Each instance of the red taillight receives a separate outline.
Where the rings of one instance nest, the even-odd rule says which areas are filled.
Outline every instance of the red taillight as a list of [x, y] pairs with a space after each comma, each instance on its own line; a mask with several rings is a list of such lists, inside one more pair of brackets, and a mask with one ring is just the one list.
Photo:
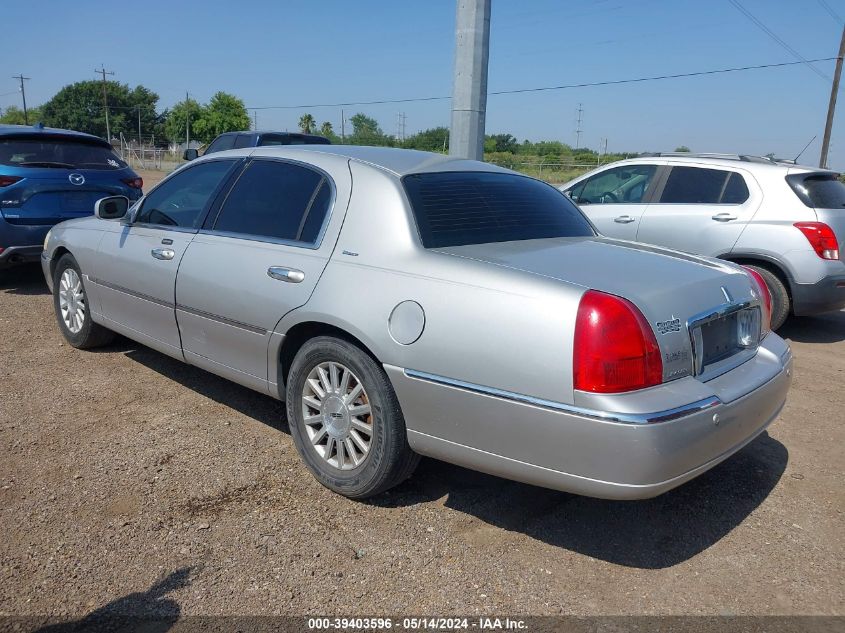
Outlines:
[[12, 184], [21, 180], [21, 177], [9, 176], [4, 175], [0, 175], [0, 187], [4, 187]]
[[753, 282], [757, 286], [763, 305], [763, 318], [761, 326], [762, 334], [770, 331], [771, 326], [772, 304], [772, 298], [768, 287], [763, 277], [755, 270], [746, 266], [743, 266]]
[[577, 315], [575, 327], [573, 364], [575, 389], [600, 393], [614, 393], [634, 390], [661, 384], [663, 371], [661, 355], [654, 333], [640, 311], [632, 303], [622, 298], [590, 289], [582, 296]]
[[818, 222], [799, 222], [794, 224], [806, 237], [819, 257], [828, 260], [839, 260], [839, 246], [836, 236], [831, 227], [824, 223]]
[[143, 188], [143, 179], [140, 177], [131, 178], [121, 180], [130, 187], [135, 189], [139, 189], [139, 190]]

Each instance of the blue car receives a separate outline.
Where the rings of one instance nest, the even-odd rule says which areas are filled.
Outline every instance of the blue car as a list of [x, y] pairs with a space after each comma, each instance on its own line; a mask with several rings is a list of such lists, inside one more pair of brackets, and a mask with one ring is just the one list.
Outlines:
[[93, 214], [95, 202], [100, 198], [119, 195], [135, 200], [141, 197], [143, 181], [114, 151], [107, 141], [92, 135], [66, 130], [37, 126], [0, 125], [0, 268], [29, 261], [38, 261], [46, 234], [52, 226], [65, 220]]

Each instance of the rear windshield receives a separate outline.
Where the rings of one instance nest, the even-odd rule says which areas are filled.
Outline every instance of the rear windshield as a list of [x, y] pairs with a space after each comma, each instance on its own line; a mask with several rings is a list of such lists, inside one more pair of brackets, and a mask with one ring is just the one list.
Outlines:
[[845, 185], [832, 174], [823, 174], [813, 175], [796, 174], [786, 177], [792, 188], [806, 206], [822, 209], [836, 209], [845, 208]]
[[434, 248], [486, 243], [564, 237], [594, 236], [594, 231], [579, 209], [562, 193], [549, 185], [530, 178], [511, 174], [479, 172], [444, 172], [408, 175], [403, 179], [424, 248]]
[[110, 148], [83, 142], [58, 139], [48, 137], [35, 139], [17, 138], [0, 138], [0, 164], [19, 167], [81, 169], [94, 169], [109, 170], [126, 168], [127, 164], [120, 159]]
[[309, 144], [330, 144], [329, 140], [323, 137], [309, 136], [285, 135], [264, 135], [260, 138], [259, 145], [264, 146], [290, 145]]

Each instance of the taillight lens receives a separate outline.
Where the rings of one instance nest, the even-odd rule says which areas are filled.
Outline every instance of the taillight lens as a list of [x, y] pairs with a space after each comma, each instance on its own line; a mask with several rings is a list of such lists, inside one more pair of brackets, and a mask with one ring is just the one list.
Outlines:
[[756, 271], [744, 265], [745, 269], [752, 281], [757, 287], [760, 295], [763, 306], [763, 317], [761, 327], [761, 333], [765, 333], [771, 330], [772, 298], [768, 287], [762, 276]]
[[654, 333], [640, 311], [630, 302], [620, 297], [589, 289], [581, 298], [575, 325], [573, 368], [575, 389], [599, 393], [618, 393], [652, 386], [662, 383], [663, 369], [661, 355]]
[[817, 254], [820, 258], [828, 260], [838, 260], [840, 256], [838, 242], [835, 234], [829, 225], [819, 222], [800, 222], [794, 224], [806, 237]]
[[143, 179], [140, 177], [131, 178], [124, 179], [121, 181], [130, 187], [135, 189], [139, 189], [139, 190], [143, 188]]
[[15, 183], [21, 180], [21, 177], [10, 176], [6, 175], [0, 175], [0, 187], [4, 187]]

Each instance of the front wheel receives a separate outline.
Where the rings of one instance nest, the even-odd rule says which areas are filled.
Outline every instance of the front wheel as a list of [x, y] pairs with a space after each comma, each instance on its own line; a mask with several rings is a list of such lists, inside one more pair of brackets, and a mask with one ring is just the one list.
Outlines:
[[347, 497], [361, 499], [375, 495], [401, 482], [411, 474], [420, 459], [408, 446], [405, 424], [395, 393], [383, 369], [365, 352], [348, 341], [328, 336], [308, 340], [294, 358], [287, 381], [286, 393], [288, 421], [294, 442], [303, 460], [319, 482], [328, 488]]
[[73, 256], [68, 253], [61, 257], [55, 267], [53, 279], [54, 293], [53, 291], [54, 307], [59, 327], [64, 337], [72, 347], [82, 349], [88, 349], [108, 344], [114, 339], [114, 333], [92, 321], [90, 313], [90, 304], [78, 264]]

